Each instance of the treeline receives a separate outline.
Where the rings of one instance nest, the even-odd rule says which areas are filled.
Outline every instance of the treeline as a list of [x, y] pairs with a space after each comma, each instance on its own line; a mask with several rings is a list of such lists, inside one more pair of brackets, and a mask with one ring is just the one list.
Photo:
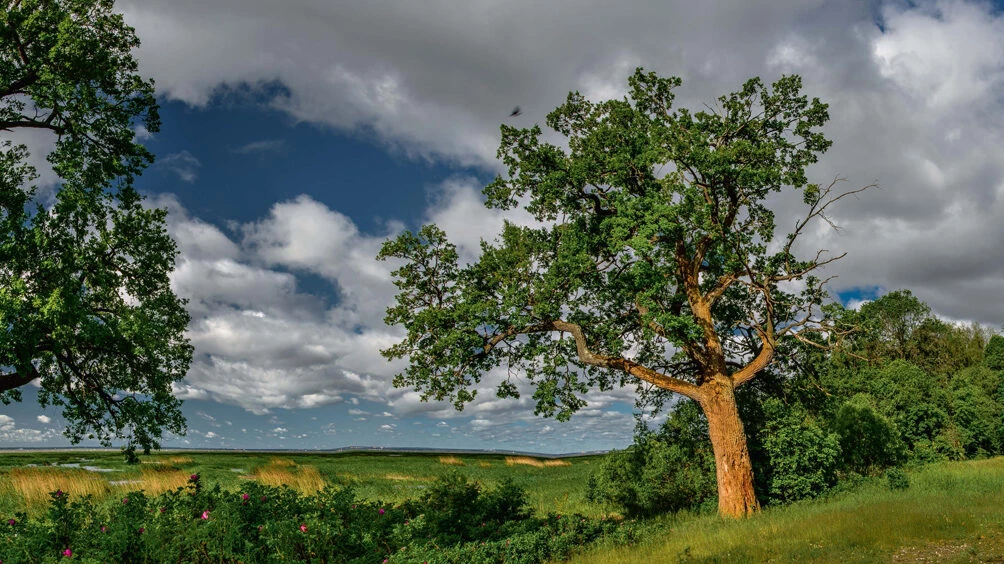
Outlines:
[[[932, 315], [930, 308], [906, 290], [892, 292], [862, 306], [859, 311], [836, 310], [840, 323], [857, 328], [839, 352], [829, 353], [803, 342], [792, 344], [778, 354], [779, 362], [736, 392], [753, 462], [757, 496], [768, 504], [780, 504], [821, 495], [841, 482], [853, 482], [863, 476], [888, 474], [892, 488], [906, 485], [900, 466], [943, 460], [963, 460], [1004, 454], [1004, 338], [979, 325], [962, 326], [949, 324]], [[694, 401], [684, 400], [674, 406], [666, 422], [656, 431], [640, 425], [632, 446], [610, 454], [589, 482], [589, 496], [593, 501], [606, 502], [633, 516], [687, 509], [713, 508], [717, 502], [714, 459], [704, 416]]]

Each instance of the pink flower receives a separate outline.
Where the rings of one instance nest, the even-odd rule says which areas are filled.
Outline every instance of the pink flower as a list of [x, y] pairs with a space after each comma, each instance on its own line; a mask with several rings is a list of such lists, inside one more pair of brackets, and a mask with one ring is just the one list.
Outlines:
[[162, 507], [160, 509], [160, 513], [164, 513], [166, 512], [166, 508]]
[[199, 477], [200, 478], [198, 474], [192, 474], [189, 479], [189, 481], [194, 483], [199, 481]]
[[105, 533], [107, 530], [106, 526], [101, 526], [100, 530], [101, 530], [102, 533]]
[[207, 510], [203, 512], [201, 516], [201, 519], [206, 520], [208, 520], [210, 512]]
[[16, 524], [16, 520], [12, 518], [8, 520], [8, 525], [12, 526]]
[[123, 504], [127, 504], [129, 500], [127, 499], [129, 498], [123, 498], [122, 502]]
[[245, 502], [246, 501], [250, 498], [249, 494], [245, 493], [243, 495], [242, 493], [242, 498]]
[[141, 527], [140, 527], [138, 531], [141, 534], [145, 532], [145, 528]]
[[305, 524], [301, 524], [299, 528], [300, 528], [301, 532], [307, 532], [308, 528]]
[[63, 494], [64, 493], [60, 490], [57, 490], [55, 494], [56, 497], [58, 498], [62, 496]]
[[263, 526], [261, 525], [258, 526], [258, 531], [261, 531], [263, 528]]
[[72, 557], [72, 550], [68, 548], [63, 551], [63, 556], [66, 557]]
[[265, 502], [267, 498], [267, 496], [262, 496], [261, 499], [262, 502]]
[[381, 507], [378, 511], [379, 514], [381, 515], [385, 514], [385, 510], [382, 508]]

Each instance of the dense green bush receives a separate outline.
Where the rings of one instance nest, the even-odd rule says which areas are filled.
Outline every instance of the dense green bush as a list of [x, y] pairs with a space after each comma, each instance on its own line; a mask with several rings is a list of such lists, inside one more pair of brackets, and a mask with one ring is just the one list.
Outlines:
[[908, 488], [910, 484], [908, 475], [906, 473], [902, 468], [898, 467], [888, 468], [886, 473], [887, 485], [890, 490], [904, 490]]
[[836, 472], [841, 453], [839, 437], [835, 434], [826, 432], [817, 425], [800, 406], [787, 406], [777, 399], [770, 399], [764, 405], [767, 421], [762, 443], [769, 460], [768, 468], [769, 500], [774, 503], [785, 503], [821, 495], [837, 482]]
[[460, 472], [450, 472], [434, 482], [418, 500], [406, 501], [398, 507], [412, 520], [411, 538], [436, 538], [440, 544], [453, 544], [466, 541], [479, 541], [504, 537], [531, 515], [525, 491], [507, 479], [491, 490], [483, 491], [480, 484], [469, 480]]
[[713, 454], [708, 436], [706, 420], [696, 405], [689, 400], [678, 404], [658, 434], [641, 430], [632, 446], [622, 451], [614, 451], [605, 458], [597, 471], [590, 477], [587, 487], [587, 498], [592, 501], [610, 504], [629, 516], [644, 516], [683, 509], [692, 509], [714, 501], [716, 494], [716, 478]]
[[832, 423], [832, 428], [839, 436], [842, 458], [842, 469], [862, 474], [871, 474], [901, 462], [904, 456], [904, 446], [894, 424], [877, 411], [873, 397], [867, 394], [857, 394], [841, 406]]

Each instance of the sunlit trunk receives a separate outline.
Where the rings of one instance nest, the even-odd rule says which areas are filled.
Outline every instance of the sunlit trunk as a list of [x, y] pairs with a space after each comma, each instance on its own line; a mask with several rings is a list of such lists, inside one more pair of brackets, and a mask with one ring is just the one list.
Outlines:
[[724, 517], [744, 517], [759, 510], [759, 505], [754, 492], [752, 466], [743, 425], [738, 412], [732, 382], [726, 377], [708, 382], [701, 387], [705, 396], [699, 401], [708, 421], [709, 431], [715, 457], [719, 503], [719, 514]]

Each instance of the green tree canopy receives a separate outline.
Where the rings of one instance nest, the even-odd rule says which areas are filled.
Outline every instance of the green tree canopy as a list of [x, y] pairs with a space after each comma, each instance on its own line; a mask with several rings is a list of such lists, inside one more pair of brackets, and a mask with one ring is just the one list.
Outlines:
[[[61, 406], [68, 425], [65, 433], [74, 443], [87, 436], [108, 445], [113, 438], [125, 438], [130, 455], [137, 444], [145, 450], [157, 446], [163, 431], [184, 432], [184, 421], [170, 385], [186, 374], [193, 352], [184, 332], [190, 318], [168, 283], [177, 251], [165, 228], [166, 211], [146, 207], [131, 182], [153, 158], [135, 139], [136, 126], [157, 132], [159, 121], [152, 82], [140, 77], [131, 51], [139, 41], [109, 0], [6, 0], [0, 22], [0, 130], [11, 133], [0, 150], [0, 401], [20, 401], [20, 389], [37, 378], [40, 384], [39, 402]], [[31, 129], [52, 132], [56, 145], [46, 158], [60, 179], [52, 204], [44, 207], [35, 190], [36, 173], [25, 145], [17, 143], [17, 132]]]
[[[395, 384], [417, 388], [425, 398], [450, 399], [459, 408], [474, 399], [478, 382], [494, 366], [515, 368], [496, 390], [500, 397], [519, 395], [515, 379], [523, 376], [535, 386], [536, 413], [565, 419], [586, 404], [589, 390], [636, 383], [658, 395], [673, 392], [695, 399], [706, 413], [717, 465], [721, 513], [738, 516], [757, 509], [748, 452], [733, 390], [766, 367], [785, 338], [806, 339], [809, 332], [840, 336], [820, 315], [826, 293], [814, 270], [839, 258], [821, 251], [807, 260], [795, 257], [794, 242], [813, 219], [824, 219], [828, 205], [854, 191], [834, 193], [835, 181], [826, 187], [809, 183], [804, 169], [831, 145], [819, 130], [828, 118], [827, 105], [802, 95], [799, 76], [785, 76], [770, 86], [754, 78], [706, 112], [672, 108], [678, 78], [662, 78], [638, 69], [629, 80], [629, 97], [595, 103], [574, 92], [546, 118], [549, 126], [567, 139], [568, 149], [541, 141], [541, 128], [519, 129], [503, 125], [499, 156], [509, 171], [485, 188], [488, 206], [503, 209], [524, 206], [543, 226], [524, 228], [507, 222], [497, 243], [483, 242], [481, 258], [463, 267], [445, 233], [433, 224], [386, 243], [379, 256], [405, 261], [395, 274], [400, 292], [385, 321], [406, 327], [406, 339], [383, 352], [390, 358], [407, 357], [411, 363]], [[800, 190], [808, 210], [779, 245], [772, 245], [776, 222], [764, 199], [786, 186]]]

